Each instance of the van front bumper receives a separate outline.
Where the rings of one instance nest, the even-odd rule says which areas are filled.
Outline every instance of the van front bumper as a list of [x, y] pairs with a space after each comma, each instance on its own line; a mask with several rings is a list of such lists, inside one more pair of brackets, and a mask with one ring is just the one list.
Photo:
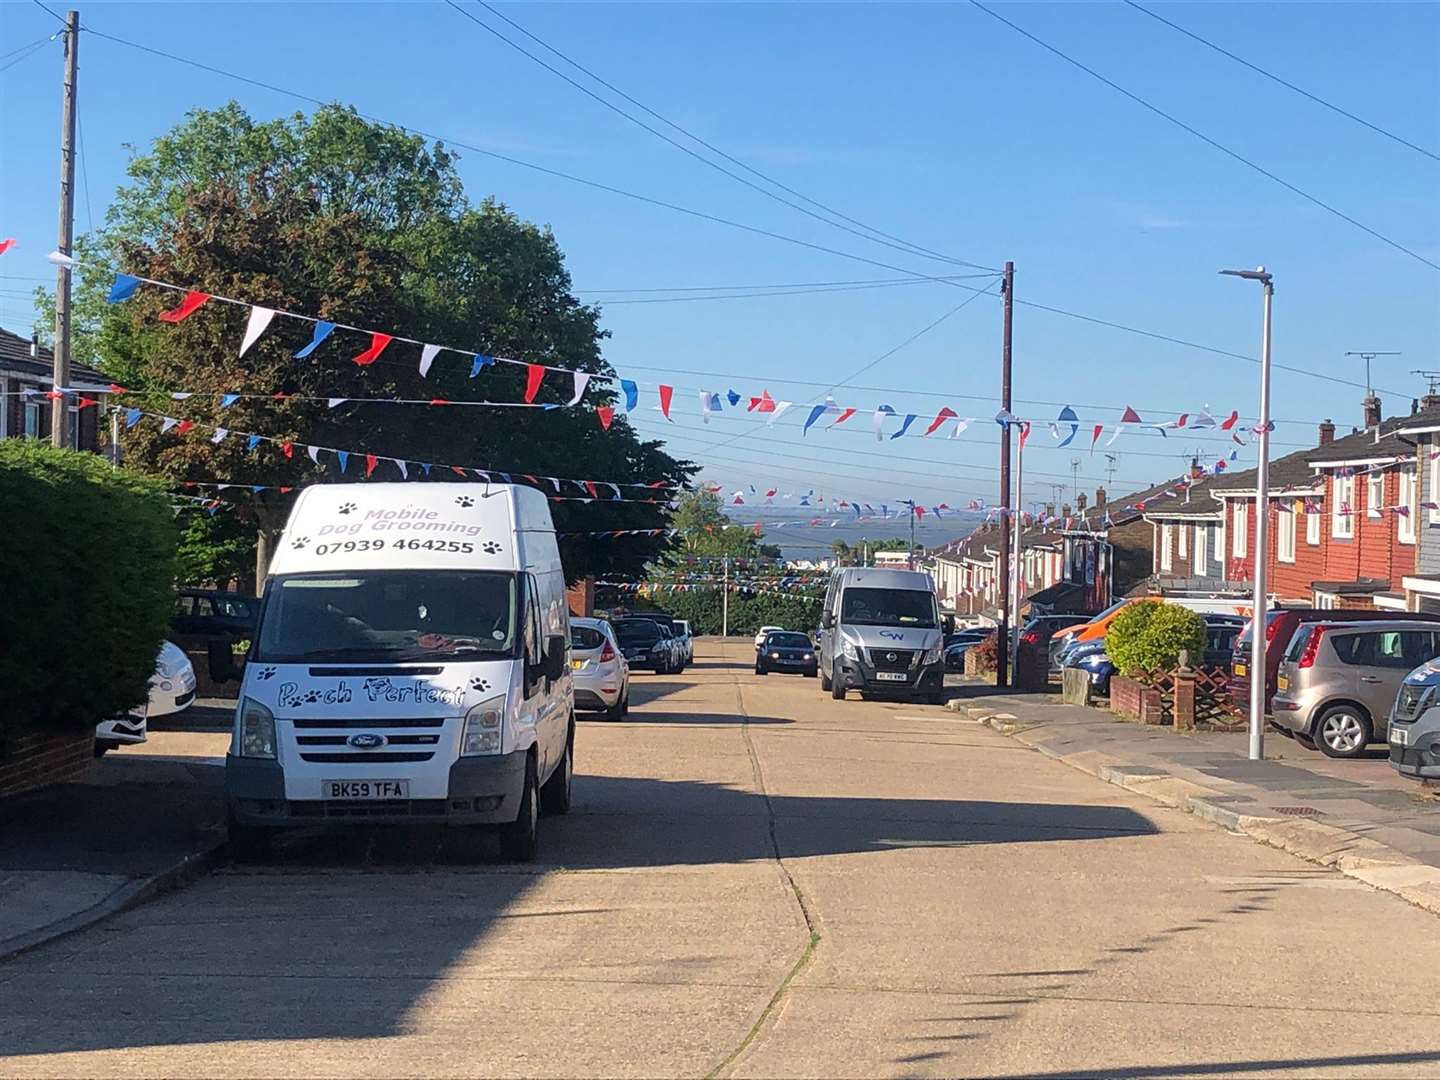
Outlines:
[[844, 689], [875, 693], [916, 694], [923, 693], [938, 693], [944, 689], [945, 664], [943, 660], [904, 672], [905, 680], [880, 679], [875, 668], [868, 662], [841, 657], [839, 663], [839, 680]]
[[516, 819], [524, 787], [527, 753], [521, 751], [505, 755], [460, 758], [450, 766], [447, 797], [440, 799], [375, 800], [292, 800], [286, 798], [283, 768], [273, 760], [242, 758], [227, 754], [225, 784], [230, 816], [238, 824], [275, 827], [323, 824], [436, 824], [460, 826], [510, 823]]

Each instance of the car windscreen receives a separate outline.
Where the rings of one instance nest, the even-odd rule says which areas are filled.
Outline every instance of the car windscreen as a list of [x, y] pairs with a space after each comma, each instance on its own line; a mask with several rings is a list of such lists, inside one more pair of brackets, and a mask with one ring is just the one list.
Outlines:
[[912, 626], [920, 628], [935, 628], [938, 624], [934, 593], [920, 590], [850, 587], [844, 590], [840, 622], [851, 625]]
[[601, 648], [605, 642], [605, 635], [598, 629], [589, 626], [577, 625], [572, 623], [570, 631], [572, 648], [585, 650]]
[[427, 661], [512, 655], [515, 647], [516, 605], [515, 575], [503, 572], [442, 570], [382, 570], [298, 575], [271, 579], [258, 638], [256, 660], [275, 663], [333, 660]]
[[810, 640], [806, 635], [796, 632], [774, 632], [768, 635], [765, 643], [767, 647], [807, 649], [812, 647]]
[[658, 640], [661, 636], [661, 629], [656, 623], [646, 620], [621, 621], [615, 625], [616, 632], [621, 643], [634, 643], [638, 644], [651, 643]]

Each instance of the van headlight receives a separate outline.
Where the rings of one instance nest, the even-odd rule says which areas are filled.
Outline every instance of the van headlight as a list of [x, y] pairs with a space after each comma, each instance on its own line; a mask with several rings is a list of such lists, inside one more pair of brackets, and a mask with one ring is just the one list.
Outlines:
[[241, 705], [239, 732], [239, 757], [276, 759], [275, 720], [268, 707], [246, 696]]
[[847, 659], [859, 661], [859, 654], [857, 646], [848, 639], [842, 639], [842, 648], [843, 656]]
[[499, 695], [481, 702], [470, 709], [466, 714], [462, 737], [461, 756], [474, 756], [500, 753], [502, 726], [506, 699], [504, 695]]
[[927, 650], [922, 659], [922, 665], [929, 665], [940, 662], [943, 656], [943, 639], [942, 642], [936, 644]]

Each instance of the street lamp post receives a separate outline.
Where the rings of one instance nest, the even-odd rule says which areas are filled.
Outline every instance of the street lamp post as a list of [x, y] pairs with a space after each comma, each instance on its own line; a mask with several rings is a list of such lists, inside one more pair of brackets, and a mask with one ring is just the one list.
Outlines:
[[1249, 727], [1249, 758], [1256, 761], [1263, 758], [1265, 710], [1267, 634], [1268, 488], [1270, 418], [1271, 314], [1273, 294], [1273, 276], [1262, 266], [1254, 270], [1223, 270], [1219, 273], [1260, 282], [1263, 288], [1262, 345], [1258, 434], [1259, 438], [1256, 495], [1256, 530], [1250, 678]]

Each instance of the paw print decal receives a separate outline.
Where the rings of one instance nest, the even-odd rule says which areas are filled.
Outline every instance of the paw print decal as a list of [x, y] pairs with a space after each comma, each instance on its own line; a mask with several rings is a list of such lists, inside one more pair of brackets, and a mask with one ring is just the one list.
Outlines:
[[481, 550], [488, 554], [497, 554], [501, 549], [500, 543], [490, 540], [481, 544]]
[[488, 690], [491, 687], [489, 681], [480, 677], [471, 678], [470, 684], [470, 688], [483, 692]]
[[457, 505], [463, 508], [468, 508], [473, 507], [474, 503], [473, 499], [470, 497], [465, 495], [461, 495], [455, 498], [455, 501]]
[[357, 509], [357, 505], [353, 502], [348, 502], [338, 507], [338, 513], [344, 515], [348, 515]]
[[299, 704], [314, 704], [319, 702], [322, 696], [320, 690], [311, 690], [301, 697], [296, 703]]
[[273, 666], [269, 666], [264, 668], [258, 673], [257, 678], [262, 681], [267, 681], [275, 675], [277, 669]]
[[309, 544], [309, 537], [297, 537], [292, 542], [292, 549], [303, 549]]

